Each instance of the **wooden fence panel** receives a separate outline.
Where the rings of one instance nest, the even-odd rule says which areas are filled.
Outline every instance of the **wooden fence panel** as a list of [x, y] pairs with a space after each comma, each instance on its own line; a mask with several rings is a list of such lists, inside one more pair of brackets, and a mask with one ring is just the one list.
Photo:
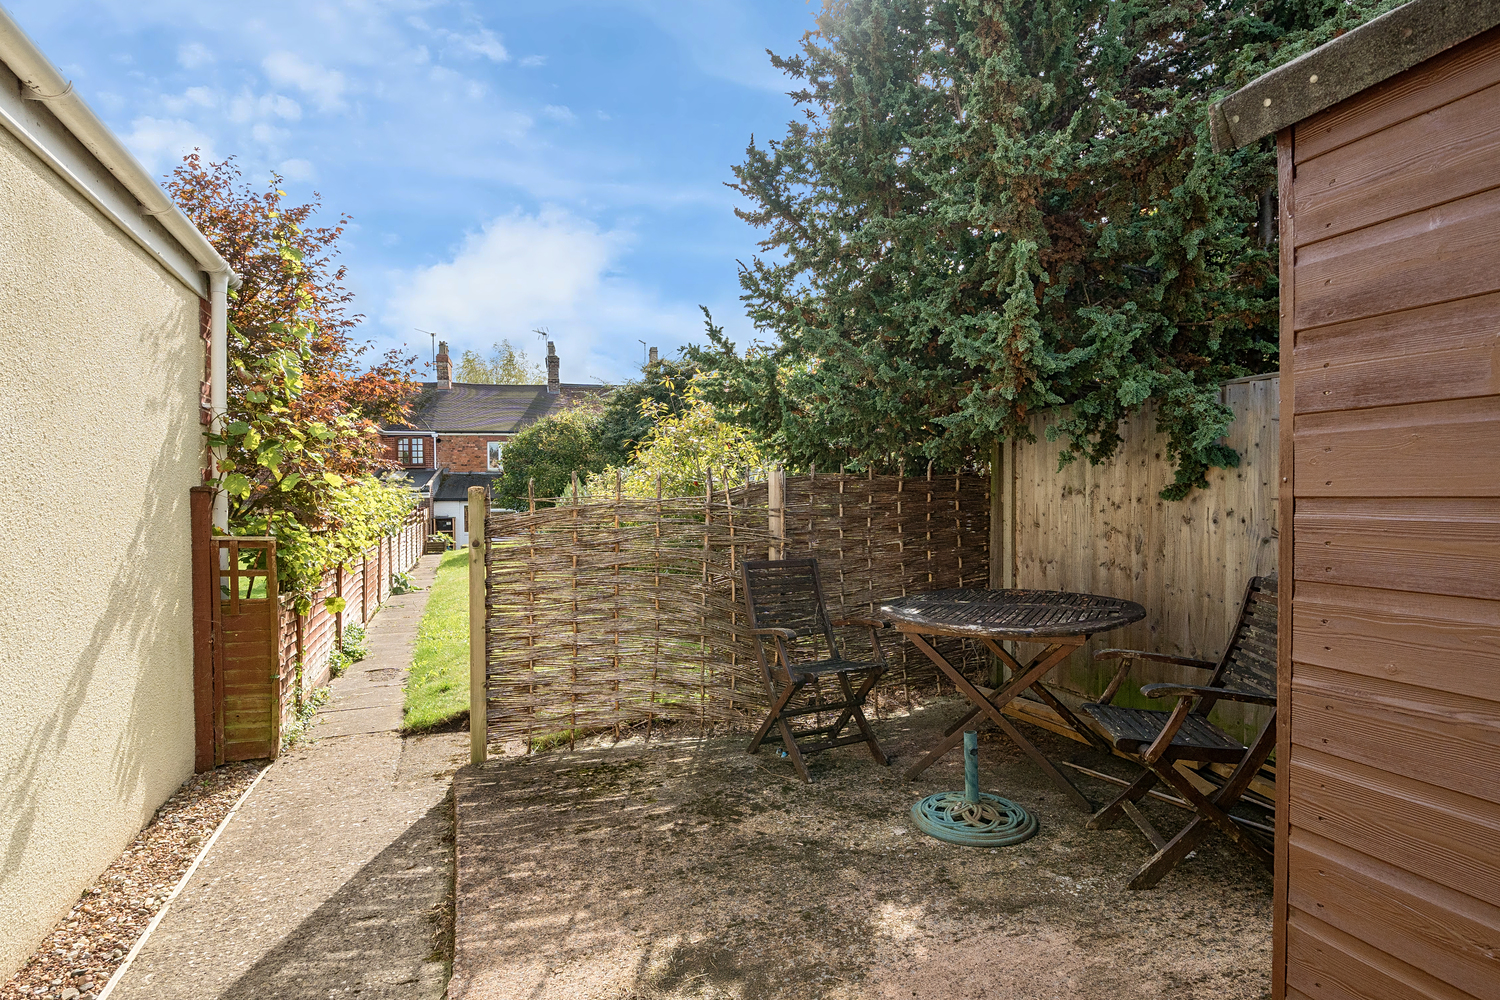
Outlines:
[[[1046, 432], [1066, 411], [1045, 411], [1032, 418], [1035, 441], [1005, 444], [1007, 467], [1001, 488], [1011, 491], [1014, 523], [1000, 528], [1013, 534], [1013, 576], [1018, 587], [1091, 592], [1135, 601], [1146, 607], [1147, 618], [1127, 628], [1096, 637], [1052, 676], [1061, 689], [1083, 699], [1101, 693], [1115, 665], [1094, 666], [1092, 652], [1105, 647], [1139, 648], [1204, 659], [1218, 659], [1229, 637], [1248, 578], [1275, 572], [1279, 381], [1272, 376], [1227, 383], [1222, 399], [1236, 414], [1225, 441], [1242, 455], [1238, 468], [1211, 470], [1207, 490], [1197, 490], [1184, 501], [1164, 501], [1157, 494], [1173, 476], [1149, 405], [1125, 423], [1121, 450], [1112, 461], [1094, 467], [1082, 459], [1057, 469], [1063, 442], [1046, 440]], [[1199, 683], [1203, 678], [1185, 668], [1143, 663], [1115, 699], [1117, 704], [1162, 707], [1137, 695], [1141, 684], [1162, 681]], [[1234, 734], [1252, 736], [1264, 720], [1264, 709], [1221, 703], [1213, 717]]]
[[[593, 498], [527, 513], [491, 513], [488, 524], [486, 647], [488, 739], [541, 739], [660, 719], [699, 723], [742, 723], [767, 701], [752, 640], [745, 632], [739, 579], [744, 558], [764, 558], [773, 541], [767, 485], [763, 482], [698, 498], [652, 500]], [[982, 585], [988, 578], [989, 478], [969, 475], [920, 478], [828, 475], [787, 480], [784, 505], [785, 554], [818, 556], [832, 615], [858, 612], [909, 590]], [[911, 696], [913, 686], [931, 686], [936, 671], [894, 636], [887, 649], [895, 664], [884, 693]], [[983, 656], [958, 644], [948, 652], [970, 668], [988, 666]], [[858, 636], [851, 635], [850, 655], [858, 655]]]

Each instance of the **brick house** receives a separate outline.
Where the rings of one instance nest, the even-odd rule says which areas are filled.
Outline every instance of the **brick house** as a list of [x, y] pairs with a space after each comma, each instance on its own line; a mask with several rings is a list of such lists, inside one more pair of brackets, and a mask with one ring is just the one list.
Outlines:
[[585, 396], [596, 396], [613, 388], [596, 384], [572, 384], [560, 382], [560, 361], [553, 342], [548, 341], [546, 361], [547, 381], [542, 385], [511, 385], [456, 383], [451, 378], [452, 366], [446, 342], [440, 342], [436, 363], [436, 381], [422, 383], [409, 423], [382, 427], [389, 455], [399, 463], [424, 499], [431, 502], [435, 529], [452, 535], [459, 546], [467, 545], [467, 530], [463, 510], [468, 485], [487, 485], [503, 472], [504, 445], [524, 427]]

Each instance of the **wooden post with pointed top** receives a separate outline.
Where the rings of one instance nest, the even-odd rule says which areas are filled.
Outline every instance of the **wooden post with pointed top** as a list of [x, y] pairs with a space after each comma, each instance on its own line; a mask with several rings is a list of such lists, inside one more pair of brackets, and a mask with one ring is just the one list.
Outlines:
[[783, 559], [786, 535], [785, 526], [785, 471], [780, 465], [769, 468], [767, 481], [768, 491], [769, 523], [771, 542], [768, 554], [768, 559], [775, 560]]
[[469, 581], [469, 611], [470, 723], [471, 762], [477, 764], [485, 762], [487, 743], [487, 655], [485, 641], [487, 552], [489, 531], [486, 527], [489, 503], [485, 487], [475, 486], [468, 489], [469, 548], [468, 557]]

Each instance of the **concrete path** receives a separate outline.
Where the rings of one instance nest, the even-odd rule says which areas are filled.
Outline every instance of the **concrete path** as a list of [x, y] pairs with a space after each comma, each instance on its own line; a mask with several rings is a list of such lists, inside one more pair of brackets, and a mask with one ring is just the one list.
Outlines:
[[402, 740], [396, 731], [401, 719], [401, 683], [439, 558], [428, 555], [411, 575], [421, 592], [393, 597], [369, 624], [369, 655], [333, 685], [334, 695], [315, 723], [311, 741], [279, 759], [254, 790], [113, 992], [110, 1000], [245, 1000], [265, 998], [442, 998], [451, 948], [452, 809], [449, 793], [452, 772], [467, 760], [467, 734], [451, 733]]

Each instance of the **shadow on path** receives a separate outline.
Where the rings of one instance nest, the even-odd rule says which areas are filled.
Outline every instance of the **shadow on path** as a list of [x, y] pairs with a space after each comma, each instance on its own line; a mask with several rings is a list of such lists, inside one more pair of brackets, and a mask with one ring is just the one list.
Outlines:
[[448, 856], [451, 846], [451, 796], [421, 815], [404, 833], [360, 870], [219, 996], [224, 1000], [311, 1000], [337, 993], [373, 998], [437, 997], [443, 995], [451, 949], [451, 922], [448, 904]]

